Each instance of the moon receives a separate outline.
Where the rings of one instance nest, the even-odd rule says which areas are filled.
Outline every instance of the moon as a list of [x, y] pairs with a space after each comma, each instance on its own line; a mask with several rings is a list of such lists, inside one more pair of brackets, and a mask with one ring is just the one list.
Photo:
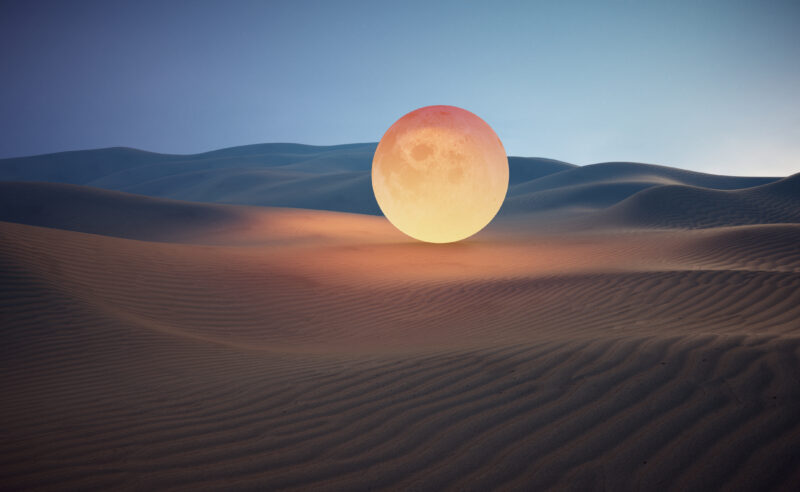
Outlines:
[[401, 117], [386, 132], [381, 139], [374, 155], [372, 165], [372, 183], [375, 196], [381, 210], [389, 221], [402, 232], [418, 240], [433, 243], [447, 243], [462, 240], [476, 234], [492, 220], [499, 210], [507, 193], [509, 174], [508, 162], [505, 150], [499, 138], [489, 125], [473, 113], [457, 107], [438, 105], [417, 109]]

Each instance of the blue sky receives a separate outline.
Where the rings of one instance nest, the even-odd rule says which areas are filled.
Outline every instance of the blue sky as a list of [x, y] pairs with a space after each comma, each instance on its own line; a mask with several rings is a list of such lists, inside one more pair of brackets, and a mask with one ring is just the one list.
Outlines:
[[786, 175], [800, 170], [800, 1], [758, 1], [466, 2], [462, 1], [186, 2], [34, 2], [6, 0], [0, 6], [0, 157], [121, 145], [162, 152], [189, 153], [258, 142], [329, 144], [376, 141], [397, 118], [418, 107], [433, 104], [457, 105], [478, 114], [495, 129], [510, 154], [556, 158], [579, 164], [616, 160], [647, 162], [725, 174]]

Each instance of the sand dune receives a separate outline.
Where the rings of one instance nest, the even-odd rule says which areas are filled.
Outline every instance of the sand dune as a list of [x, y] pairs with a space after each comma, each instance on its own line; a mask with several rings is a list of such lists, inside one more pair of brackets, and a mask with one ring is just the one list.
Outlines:
[[501, 215], [524, 214], [550, 212], [557, 209], [574, 209], [586, 214], [612, 206], [646, 189], [670, 185], [681, 185], [714, 190], [735, 190], [759, 186], [776, 181], [778, 178], [739, 177], [712, 175], [655, 165], [623, 162], [611, 162], [577, 167], [510, 186], [508, 198], [502, 209]]
[[[374, 143], [327, 147], [267, 143], [183, 157], [113, 149], [0, 160], [0, 191], [0, 490], [490, 490], [798, 490], [800, 478], [800, 174], [781, 179], [713, 176], [645, 164], [609, 163], [580, 167], [546, 159], [510, 158], [512, 187], [499, 219], [476, 236], [457, 244], [433, 245], [411, 241], [377, 214], [368, 174]], [[294, 206], [307, 209], [225, 205], [203, 201]]]
[[534, 182], [530, 182], [519, 188], [519, 192], [528, 192], [549, 190], [593, 183], [603, 183], [612, 182], [617, 183], [626, 182], [651, 183], [655, 185], [677, 184], [722, 190], [746, 188], [766, 184], [779, 178], [745, 177], [714, 175], [657, 165], [626, 162], [607, 162], [572, 168], [560, 173], [546, 176]]
[[109, 186], [123, 186], [191, 169], [208, 169], [234, 167], [238, 164], [254, 167], [303, 167], [304, 162], [314, 162], [313, 172], [319, 172], [322, 166], [329, 170], [347, 170], [368, 169], [376, 144], [350, 144], [324, 147], [295, 144], [272, 143], [251, 145], [222, 149], [200, 154], [183, 155], [175, 154], [162, 154], [121, 147], [58, 153], [16, 158], [0, 159], [0, 172], [3, 180], [63, 182], [74, 184], [88, 184], [101, 179], [109, 179]]
[[[265, 144], [237, 147], [193, 155], [166, 155], [121, 148], [103, 149], [0, 160], [0, 180], [53, 182], [86, 185], [105, 189], [178, 200], [266, 206], [289, 207], [380, 215], [380, 211], [372, 193], [370, 175], [371, 160], [376, 143], [321, 147], [293, 144]], [[501, 212], [503, 216], [518, 214], [549, 213], [566, 210], [590, 212], [612, 206], [647, 188], [668, 185], [683, 185], [720, 190], [742, 189], [772, 182], [778, 178], [748, 178], [710, 175], [661, 166], [632, 163], [603, 163], [580, 167], [552, 159], [513, 157], [509, 158], [510, 174], [508, 199]]]
[[[376, 143], [321, 147], [293, 144], [263, 144], [238, 147], [191, 155], [158, 154], [131, 149], [115, 148], [53, 154], [0, 160], [0, 180], [52, 182], [84, 185], [163, 198], [209, 202], [328, 209], [377, 214], [379, 210], [371, 193], [368, 174]], [[310, 194], [299, 190], [318, 190]]]
[[513, 187], [518, 184], [541, 178], [550, 175], [575, 168], [578, 166], [561, 161], [551, 159], [527, 157], [523, 157], [509, 156], [509, 186]]
[[606, 182], [582, 184], [526, 193], [518, 188], [510, 195], [504, 203], [501, 212], [501, 216], [523, 213], [526, 214], [547, 212], [555, 210], [568, 208], [577, 209], [585, 212], [605, 208], [620, 202], [640, 191], [658, 185], [654, 182], [642, 181], [624, 181], [616, 182]]
[[[5, 222], [0, 224], [0, 301], [3, 331], [0, 484], [9, 489], [145, 489], [484, 490], [489, 489], [622, 490], [795, 489], [800, 482], [800, 256], [800, 224], [760, 225], [693, 230], [646, 230], [540, 236], [491, 228], [465, 243], [432, 246], [409, 241], [380, 217], [312, 211], [206, 206], [199, 215], [230, 209], [241, 225], [232, 229], [200, 228], [162, 219], [185, 244], [121, 239], [113, 221], [96, 220], [94, 234]], [[150, 220], [186, 204], [72, 187], [45, 185], [43, 192], [85, 194], [86, 207], [123, 211], [125, 199], [154, 206]], [[5, 190], [35, 190], [44, 186], [7, 184]], [[71, 221], [47, 223], [66, 228]]]
[[[382, 215], [372, 192], [370, 170], [375, 143], [322, 147], [294, 144], [263, 144], [237, 147], [193, 155], [166, 155], [121, 148], [103, 149], [0, 160], [0, 180], [49, 182], [76, 184], [173, 200], [325, 210], [376, 215]], [[525, 221], [531, 224], [548, 224], [582, 217], [590, 222], [640, 220], [626, 218], [641, 209], [651, 210], [654, 206], [634, 204], [629, 211], [612, 212], [607, 218], [595, 219], [593, 214], [618, 204], [644, 190], [667, 185], [681, 185], [713, 190], [739, 190], [774, 182], [779, 178], [754, 178], [711, 175], [655, 165], [619, 162], [595, 164], [581, 167], [552, 159], [515, 157], [509, 158], [510, 175], [508, 197], [500, 212], [501, 217], [526, 216]], [[667, 193], [678, 197], [683, 192]], [[617, 213], [622, 219], [610, 218]], [[753, 219], [743, 223], [759, 223]]]
[[677, 185], [657, 187], [645, 190], [606, 210], [592, 220], [626, 225], [652, 227], [701, 228], [754, 224], [800, 223], [800, 173], [774, 182], [755, 187], [738, 190], [723, 191]]
[[[293, 144], [262, 144], [237, 147], [192, 155], [168, 155], [123, 148], [115, 148], [53, 154], [0, 160], [0, 180], [75, 184], [169, 199], [234, 204], [304, 208], [381, 215], [372, 191], [370, 173], [372, 157], [377, 143], [367, 143], [323, 147]], [[575, 167], [570, 164], [550, 159], [510, 157], [510, 183], [514, 185]]]
[[373, 239], [382, 234], [394, 240], [404, 237], [381, 217], [304, 210], [235, 206], [161, 199], [76, 185], [27, 182], [0, 182], [0, 221], [102, 235], [148, 241], [206, 244], [257, 244], [295, 242], [339, 238], [346, 238], [351, 241], [368, 236]]
[[162, 241], [177, 240], [181, 235], [196, 234], [201, 231], [235, 228], [246, 220], [248, 209], [218, 205], [159, 199], [68, 184], [15, 182], [0, 182], [0, 221], [10, 222], [111, 236], [137, 239]]

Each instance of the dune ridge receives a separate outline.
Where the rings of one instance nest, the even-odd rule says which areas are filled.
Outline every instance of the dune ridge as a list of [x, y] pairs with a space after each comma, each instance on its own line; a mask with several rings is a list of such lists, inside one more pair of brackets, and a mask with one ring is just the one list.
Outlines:
[[[248, 145], [191, 155], [161, 154], [125, 148], [114, 148], [69, 152], [0, 160], [0, 180], [9, 181], [62, 183], [87, 186], [169, 199], [204, 202], [317, 209], [381, 215], [372, 193], [370, 171], [376, 143], [317, 146], [281, 143]], [[575, 167], [570, 164], [550, 159], [509, 157], [511, 185]]]
[[605, 210], [596, 220], [639, 227], [660, 228], [704, 228], [753, 224], [800, 223], [800, 173], [776, 181], [753, 187], [735, 190], [717, 190], [679, 185], [663, 186], [644, 190]]
[[[99, 149], [0, 160], [0, 180], [76, 184], [155, 197], [188, 201], [314, 209], [377, 215], [382, 214], [372, 193], [370, 172], [372, 159], [377, 143], [366, 143], [323, 147], [295, 144], [261, 144], [236, 147], [192, 155], [159, 154], [124, 148]], [[556, 211], [591, 213], [615, 205], [645, 189], [667, 185], [684, 185], [715, 190], [737, 190], [775, 182], [778, 178], [718, 176], [650, 164], [615, 162], [579, 166], [551, 159], [509, 156], [509, 196], [500, 213], [501, 217], [522, 214], [539, 214], [546, 221], [548, 214]]]

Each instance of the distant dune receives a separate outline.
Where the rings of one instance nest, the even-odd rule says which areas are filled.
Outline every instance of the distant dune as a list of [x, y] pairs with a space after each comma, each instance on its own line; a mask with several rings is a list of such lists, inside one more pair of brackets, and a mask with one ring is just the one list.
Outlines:
[[[0, 489], [5, 490], [741, 490], [799, 490], [800, 479], [800, 174], [781, 179], [714, 176], [643, 164], [610, 163], [579, 167], [544, 159], [511, 158], [511, 189], [500, 219], [474, 237], [456, 244], [426, 245], [406, 237], [379, 216], [365, 196], [373, 143], [325, 148], [278, 144], [241, 147], [191, 156], [168, 156], [125, 149], [107, 149], [0, 161], [0, 360]], [[334, 211], [220, 204], [226, 201], [328, 206]], [[564, 221], [560, 230], [540, 225]]]
[[[266, 144], [237, 147], [193, 155], [168, 155], [123, 148], [100, 149], [0, 160], [0, 180], [50, 182], [84, 185], [157, 197], [193, 201], [330, 210], [378, 215], [380, 211], [372, 192], [370, 172], [373, 153], [377, 144], [369, 143], [322, 147], [293, 144]], [[576, 166], [549, 159], [510, 157], [510, 185], [522, 183]]]
[[0, 182], [0, 221], [10, 222], [111, 236], [145, 240], [177, 240], [176, 233], [182, 234], [233, 227], [247, 219], [247, 209], [219, 205], [185, 202], [153, 198], [68, 184], [16, 182]]
[[[77, 184], [168, 199], [199, 202], [301, 208], [378, 215], [382, 214], [372, 192], [370, 170], [376, 143], [322, 147], [294, 144], [262, 144], [237, 147], [193, 155], [167, 155], [122, 148], [101, 149], [0, 160], [0, 181], [34, 181]], [[551, 159], [515, 157], [509, 158], [510, 173], [508, 196], [499, 217], [535, 214], [528, 222], [533, 223], [559, 220], [564, 213], [572, 217], [598, 211], [615, 205], [645, 189], [667, 185], [683, 185], [719, 190], [736, 190], [770, 183], [779, 178], [753, 178], [718, 176], [653, 165], [621, 162], [578, 166]]]
[[650, 188], [634, 195], [608, 209], [595, 220], [599, 222], [607, 221], [611, 224], [652, 227], [704, 228], [754, 224], [800, 223], [800, 173], [786, 178], [756, 187], [737, 190], [724, 191], [680, 185], [672, 185]]
[[[379, 210], [371, 191], [371, 183], [368, 173], [376, 144], [357, 144], [326, 147], [318, 147], [294, 144], [263, 144], [225, 149], [196, 155], [166, 155], [121, 148], [103, 149], [0, 160], [0, 180], [56, 182], [78, 184], [163, 198], [182, 200], [253, 205], [285, 206], [378, 214]], [[318, 190], [312, 194], [304, 193], [309, 189]]]
[[558, 209], [578, 209], [583, 212], [599, 210], [616, 204], [645, 189], [669, 185], [684, 185], [719, 190], [732, 190], [746, 188], [773, 182], [778, 178], [754, 178], [711, 175], [661, 166], [645, 164], [618, 162], [620, 163], [606, 163], [577, 167], [512, 186], [502, 212], [506, 215], [548, 211]]

